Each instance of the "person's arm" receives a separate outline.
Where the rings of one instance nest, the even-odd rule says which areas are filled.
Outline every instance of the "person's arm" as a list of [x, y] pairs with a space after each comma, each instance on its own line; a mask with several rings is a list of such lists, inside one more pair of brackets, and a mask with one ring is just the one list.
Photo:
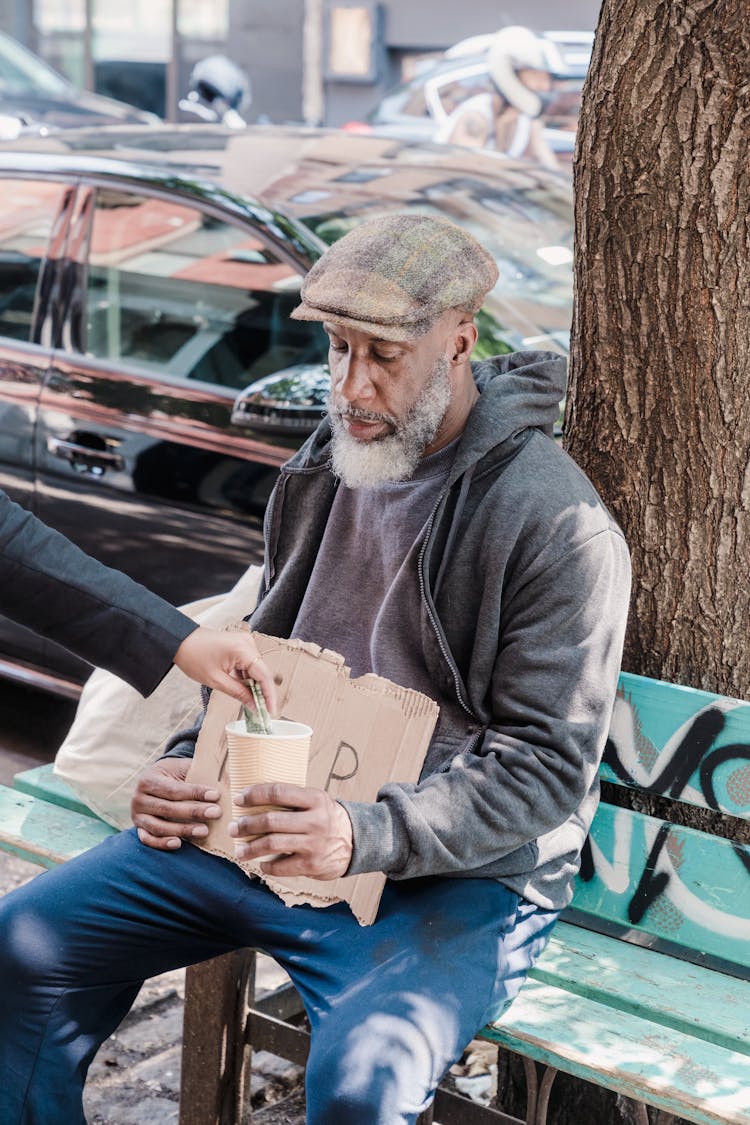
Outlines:
[[629, 599], [630, 573], [628, 550], [621, 536], [604, 530], [533, 575], [506, 607], [503, 632], [492, 681], [494, 719], [476, 750], [456, 755], [447, 771], [434, 774], [415, 785], [391, 783], [382, 788], [375, 803], [342, 802], [353, 823], [354, 853], [347, 874], [378, 870], [398, 879], [490, 869], [508, 855], [561, 826], [577, 810], [595, 783], [616, 690]]
[[543, 124], [541, 119], [535, 119], [531, 125], [527, 156], [543, 167], [557, 171], [561, 170], [560, 164], [553, 150], [545, 138]]
[[492, 134], [491, 123], [481, 112], [469, 109], [460, 114], [449, 135], [447, 143], [459, 146], [473, 148], [485, 148]]
[[275, 688], [249, 630], [225, 633], [200, 627], [183, 613], [124, 574], [100, 563], [0, 492], [0, 613], [61, 645], [92, 664], [110, 670], [146, 696], [152, 692], [174, 662], [190, 677], [252, 704], [252, 696], [240, 679], [251, 676], [260, 682], [272, 713], [275, 709]]

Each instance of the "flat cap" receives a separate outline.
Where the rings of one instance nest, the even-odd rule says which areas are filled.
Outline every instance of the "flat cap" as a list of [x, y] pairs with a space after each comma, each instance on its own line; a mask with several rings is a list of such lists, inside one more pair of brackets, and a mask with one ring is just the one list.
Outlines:
[[295, 319], [340, 323], [396, 342], [424, 334], [447, 309], [458, 308], [475, 313], [498, 278], [498, 269], [493, 258], [470, 233], [449, 221], [423, 215], [399, 213], [365, 221], [328, 248], [307, 274], [301, 289], [302, 302], [290, 315]]

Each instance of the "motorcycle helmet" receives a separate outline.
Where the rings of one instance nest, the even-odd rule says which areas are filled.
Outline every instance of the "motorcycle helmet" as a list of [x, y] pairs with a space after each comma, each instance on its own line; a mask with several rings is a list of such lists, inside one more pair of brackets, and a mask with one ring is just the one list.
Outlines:
[[562, 62], [556, 45], [551, 41], [538, 36], [529, 29], [521, 26], [509, 26], [496, 33], [490, 45], [488, 53], [488, 68], [490, 76], [500, 93], [511, 106], [531, 118], [541, 116], [547, 100], [542, 93], [531, 89], [521, 81], [518, 72], [525, 69], [541, 71], [551, 75], [562, 71]]
[[193, 68], [190, 77], [190, 91], [198, 96], [200, 100], [220, 114], [228, 110], [240, 113], [249, 107], [251, 100], [251, 88], [250, 81], [241, 69], [227, 57], [222, 55], [212, 55], [198, 61]]

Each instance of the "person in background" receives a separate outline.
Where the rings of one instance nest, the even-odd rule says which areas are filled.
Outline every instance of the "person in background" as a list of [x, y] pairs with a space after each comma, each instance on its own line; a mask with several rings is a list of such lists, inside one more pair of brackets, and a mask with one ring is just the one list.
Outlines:
[[497, 151], [511, 157], [524, 158], [551, 169], [559, 169], [557, 158], [543, 135], [542, 115], [551, 92], [557, 49], [552, 42], [536, 35], [526, 27], [511, 26], [503, 29], [495, 35], [488, 52], [488, 68], [494, 89], [468, 98], [457, 106], [435, 134], [435, 141]]
[[230, 128], [241, 129], [247, 125], [246, 116], [252, 102], [252, 90], [250, 80], [237, 64], [224, 55], [212, 55], [198, 61], [191, 71], [187, 96], [179, 101], [178, 108], [187, 121], [196, 119], [205, 122], [222, 124]]
[[147, 697], [174, 664], [195, 681], [218, 689], [252, 706], [253, 698], [243, 681], [251, 677], [260, 683], [272, 714], [276, 705], [275, 685], [249, 630], [222, 631], [200, 626], [176, 608], [124, 574], [97, 561], [0, 491], [0, 613], [68, 649], [78, 656], [119, 676]]

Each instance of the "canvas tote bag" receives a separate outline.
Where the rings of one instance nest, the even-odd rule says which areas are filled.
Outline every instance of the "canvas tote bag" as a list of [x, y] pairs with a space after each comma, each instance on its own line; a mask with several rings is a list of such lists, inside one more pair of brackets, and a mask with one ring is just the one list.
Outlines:
[[[55, 758], [54, 774], [66, 782], [89, 808], [105, 821], [120, 829], [131, 826], [130, 803], [137, 779], [144, 768], [162, 755], [165, 744], [172, 734], [195, 723], [202, 710], [199, 685], [173, 666], [150, 696], [144, 699], [136, 690], [113, 674], [100, 669], [95, 670], [84, 686], [73, 723]], [[184, 613], [202, 625], [219, 628], [241, 620], [255, 607], [263, 571], [261, 566], [251, 566], [228, 593], [206, 598], [180, 607]]]

